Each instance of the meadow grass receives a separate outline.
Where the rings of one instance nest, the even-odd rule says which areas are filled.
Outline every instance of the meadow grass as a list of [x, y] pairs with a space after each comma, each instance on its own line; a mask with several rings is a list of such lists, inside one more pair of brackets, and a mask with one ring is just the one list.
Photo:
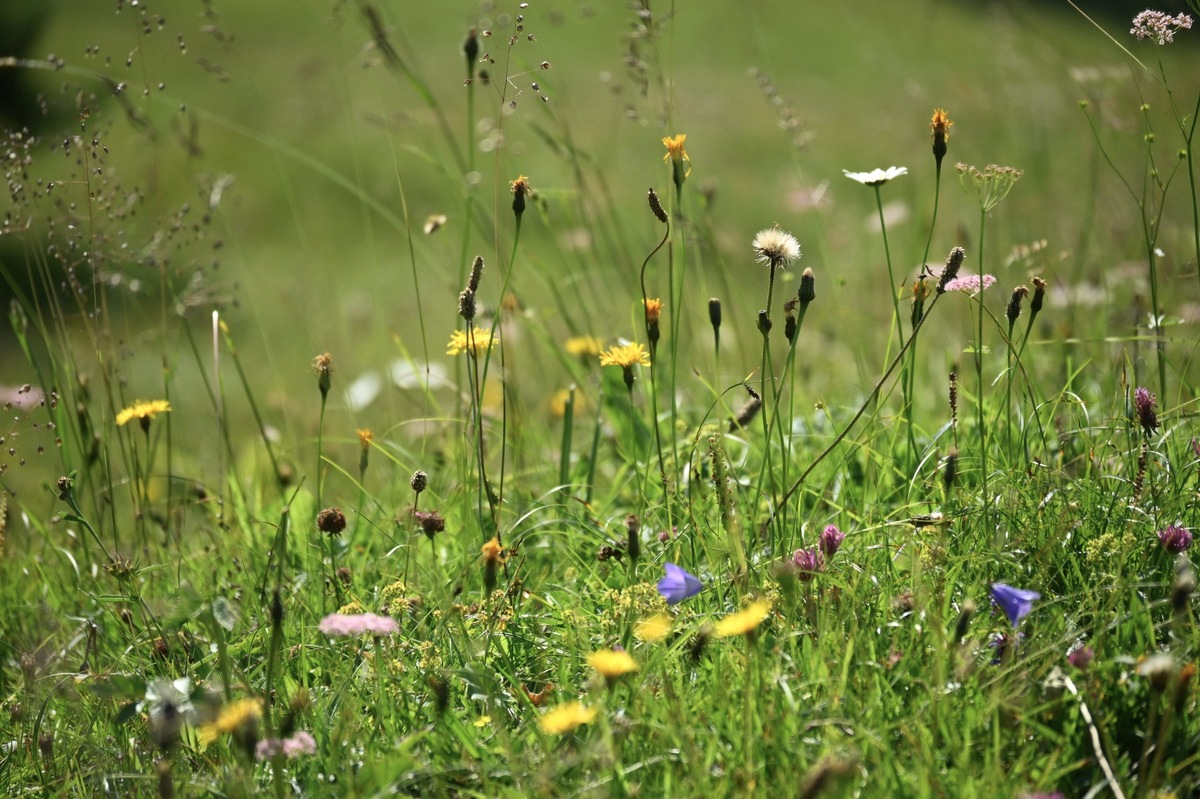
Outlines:
[[[1179, 21], [1147, 20], [1150, 41], [1077, 11], [838, 5], [799, 21], [789, 3], [712, 13], [645, 0], [625, 6], [298, 4], [287, 12], [127, 3], [85, 25], [53, 23], [47, 39], [82, 57], [0, 61], [43, 86], [48, 132], [6, 131], [2, 274], [11, 295], [0, 529], [0, 785], [14, 795], [89, 796], [1200, 796], [1193, 547], [1200, 460], [1194, 425], [1200, 236], [1191, 154], [1200, 78]], [[1156, 45], [1154, 23], [1180, 41]]]

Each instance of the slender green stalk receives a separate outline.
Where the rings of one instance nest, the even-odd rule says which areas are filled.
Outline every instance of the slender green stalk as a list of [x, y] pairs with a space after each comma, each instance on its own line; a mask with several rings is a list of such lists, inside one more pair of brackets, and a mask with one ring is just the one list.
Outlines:
[[987, 211], [981, 209], [978, 255], [978, 273], [980, 282], [977, 298], [979, 304], [976, 337], [974, 344], [974, 359], [977, 381], [977, 418], [979, 438], [979, 454], [985, 527], [991, 529], [991, 511], [992, 503], [989, 492], [988, 459], [988, 432], [984, 417], [984, 399], [986, 391], [983, 374], [983, 361], [984, 273], [984, 254]]

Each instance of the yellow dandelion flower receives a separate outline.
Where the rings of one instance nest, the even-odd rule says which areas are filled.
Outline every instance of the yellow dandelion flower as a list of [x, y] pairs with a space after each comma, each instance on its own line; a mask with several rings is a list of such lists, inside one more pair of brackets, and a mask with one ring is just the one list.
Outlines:
[[539, 727], [544, 734], [557, 735], [571, 732], [581, 725], [592, 722], [598, 713], [598, 709], [594, 707], [586, 707], [577, 701], [561, 704], [541, 715], [539, 719]]
[[477, 355], [482, 351], [490, 350], [495, 341], [490, 330], [486, 330], [476, 326], [470, 336], [463, 330], [454, 330], [448, 345], [447, 355], [455, 356], [467, 352], [473, 355]]
[[660, 298], [646, 298], [644, 301], [646, 318], [647, 322], [652, 324], [659, 321], [663, 304]]
[[603, 349], [603, 340], [593, 336], [580, 336], [568, 338], [565, 342], [564, 347], [566, 352], [571, 355], [583, 357], [598, 357]]
[[741, 611], [728, 615], [714, 625], [712, 634], [717, 637], [727, 637], [751, 634], [767, 617], [770, 610], [770, 604], [761, 600], [752, 603]]
[[483, 715], [477, 719], [473, 722], [473, 726], [478, 728], [482, 728], [488, 726], [492, 721], [491, 717], [487, 715]]
[[640, 640], [652, 643], [662, 642], [669, 635], [672, 625], [672, 619], [667, 613], [660, 613], [641, 621], [635, 626], [634, 636]]
[[676, 173], [686, 164], [686, 171], [682, 172], [684, 178], [690, 176], [691, 168], [690, 159], [685, 149], [687, 134], [677, 134], [675, 137], [662, 137], [662, 144], [667, 148], [667, 152], [663, 159], [665, 163], [669, 161], [674, 164]]
[[[561, 389], [551, 396], [548, 401], [549, 412], [556, 418], [565, 418], [568, 399], [571, 393], [571, 389]], [[574, 399], [574, 415], [578, 416], [584, 413], [588, 407], [587, 398], [576, 388]]]
[[607, 351], [599, 354], [601, 366], [620, 366], [627, 369], [635, 365], [649, 366], [650, 362], [648, 353], [642, 344], [634, 342], [624, 345], [617, 345], [612, 347]]
[[198, 732], [200, 742], [206, 745], [211, 743], [222, 735], [234, 733], [245, 726], [257, 723], [261, 713], [260, 701], [256, 699], [242, 699], [225, 707], [214, 721], [201, 725]]
[[119, 427], [135, 419], [139, 420], [144, 426], [148, 426], [149, 421], [161, 413], [165, 413], [171, 410], [170, 403], [165, 400], [155, 400], [151, 401], [136, 401], [133, 405], [122, 410], [116, 415], [116, 423]]
[[485, 561], [503, 563], [503, 548], [497, 536], [495, 536], [490, 540], [481, 546], [481, 552]]
[[357, 429], [356, 431], [360, 444], [363, 449], [369, 449], [373, 440], [373, 432], [369, 429]]
[[640, 668], [637, 663], [627, 652], [608, 649], [604, 649], [591, 653], [587, 658], [588, 663], [601, 675], [611, 680], [636, 671]]
[[932, 137], [935, 143], [940, 140], [943, 144], [949, 140], [950, 136], [949, 129], [954, 124], [944, 109], [939, 108], [934, 111], [930, 125], [932, 133]]

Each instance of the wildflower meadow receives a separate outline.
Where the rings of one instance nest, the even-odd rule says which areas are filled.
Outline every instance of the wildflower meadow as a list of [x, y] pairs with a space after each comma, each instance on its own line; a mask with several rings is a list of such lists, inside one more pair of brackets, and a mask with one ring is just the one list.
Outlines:
[[1114, 2], [691, 3], [589, 0], [233, 3], [226, 0], [60, 0], [0, 6], [0, 155], [8, 190], [0, 220], [0, 284], [7, 322], [0, 337], [0, 795], [69, 797], [1200, 797], [1200, 707], [1195, 559], [1200, 485], [1200, 211], [1194, 139], [1200, 114], [1200, 3], [1142, 10]]

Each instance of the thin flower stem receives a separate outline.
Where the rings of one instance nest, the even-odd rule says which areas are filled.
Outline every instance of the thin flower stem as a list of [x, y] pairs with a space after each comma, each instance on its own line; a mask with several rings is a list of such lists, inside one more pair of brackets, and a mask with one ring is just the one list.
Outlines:
[[[673, 526], [673, 505], [663, 453], [658, 415], [657, 376], [658, 352], [657, 343], [651, 335], [649, 315], [647, 311], [648, 295], [646, 287], [646, 270], [651, 259], [667, 242], [671, 234], [670, 216], [668, 217], [663, 238], [659, 242], [647, 255], [643, 262], [640, 272], [640, 281], [644, 326], [650, 353], [650, 376], [651, 420], [653, 429], [660, 473], [663, 484], [668, 520], [668, 530]], [[673, 304], [669, 309], [673, 319], [678, 316], [678, 310]], [[672, 342], [676, 341], [676, 334], [672, 333]]]
[[[896, 326], [898, 338], [898, 346], [904, 347], [903, 325], [899, 311], [898, 291], [895, 279], [882, 202], [881, 185], [874, 185], [877, 207], [889, 278], [888, 289], [893, 305], [893, 318]], [[912, 414], [911, 387], [909, 377], [911, 363], [906, 363], [901, 373], [902, 402], [910, 454], [910, 466], [916, 464], [917, 458], [915, 439], [913, 431]], [[908, 473], [912, 469], [906, 468], [904, 472]]]
[[978, 314], [977, 336], [973, 346], [977, 381], [977, 413], [979, 434], [981, 481], [984, 510], [985, 527], [990, 527], [992, 502], [989, 495], [987, 458], [988, 454], [987, 428], [984, 417], [984, 400], [985, 388], [983, 374], [983, 355], [984, 279], [984, 259], [985, 229], [987, 214], [986, 210], [981, 210], [978, 254], [980, 287], [977, 297], [979, 305]]

